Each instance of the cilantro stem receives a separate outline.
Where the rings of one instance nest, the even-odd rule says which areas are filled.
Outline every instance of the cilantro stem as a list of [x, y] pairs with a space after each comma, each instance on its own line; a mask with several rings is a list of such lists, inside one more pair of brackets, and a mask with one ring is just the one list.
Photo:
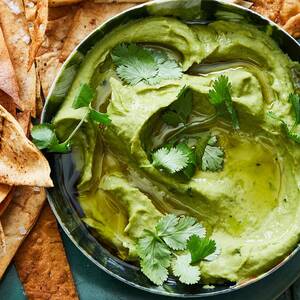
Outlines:
[[89, 109], [88, 109], [84, 116], [77, 125], [70, 135], [64, 143], [65, 144], [69, 143], [70, 141], [79, 129], [85, 120], [89, 113]]

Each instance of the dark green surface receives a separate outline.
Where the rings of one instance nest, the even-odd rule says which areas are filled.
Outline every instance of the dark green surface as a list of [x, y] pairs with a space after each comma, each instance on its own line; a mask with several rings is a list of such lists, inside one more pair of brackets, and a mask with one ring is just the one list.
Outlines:
[[[81, 300], [136, 300], [140, 299], [147, 300], [153, 299], [158, 300], [174, 299], [176, 298], [161, 297], [143, 292], [137, 289], [131, 287], [113, 278], [102, 271], [81, 254], [81, 253], [63, 233], [63, 238], [69, 261], [71, 265], [74, 278], [76, 282], [77, 289]], [[22, 286], [19, 280], [14, 266], [12, 265], [8, 270], [4, 278], [0, 284], [0, 299], [11, 300], [25, 300], [26, 298], [23, 291]], [[300, 279], [294, 285], [279, 298], [276, 300], [300, 300]], [[263, 300], [270, 299], [268, 296], [257, 297], [259, 293], [251, 293], [247, 299]], [[226, 297], [226, 299], [233, 299], [246, 300], [246, 298], [241, 299], [233, 297]], [[282, 281], [284, 281], [286, 277], [282, 277]], [[225, 298], [221, 296], [220, 300], [225, 299]], [[269, 295], [273, 293], [268, 293], [265, 295]], [[275, 286], [275, 281], [273, 281]]]

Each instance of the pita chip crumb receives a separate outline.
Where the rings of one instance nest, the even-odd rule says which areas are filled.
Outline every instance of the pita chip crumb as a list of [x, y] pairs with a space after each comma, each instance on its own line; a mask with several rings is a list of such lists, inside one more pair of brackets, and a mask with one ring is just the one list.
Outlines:
[[21, 281], [25, 290], [26, 295], [31, 299], [57, 299], [72, 300], [78, 299], [71, 271], [67, 259], [57, 225], [56, 220], [49, 206], [45, 205], [36, 224], [27, 238], [19, 249], [15, 257], [15, 264]]

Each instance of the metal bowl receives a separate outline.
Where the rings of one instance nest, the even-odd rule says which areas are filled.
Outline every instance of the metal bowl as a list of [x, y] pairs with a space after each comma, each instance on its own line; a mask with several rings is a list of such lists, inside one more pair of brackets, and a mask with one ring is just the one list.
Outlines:
[[[275, 273], [290, 261], [298, 254], [299, 248], [295, 249], [284, 261], [269, 271], [256, 278], [240, 284], [231, 285], [229, 284], [217, 285], [213, 288], [207, 289], [200, 285], [189, 286], [181, 284], [173, 278], [169, 278], [167, 282], [161, 287], [155, 286], [141, 273], [140, 269], [121, 260], [111, 254], [91, 233], [81, 220], [83, 213], [76, 199], [76, 191], [74, 187], [79, 174], [75, 172], [70, 154], [47, 154], [52, 170], [52, 177], [55, 187], [48, 190], [48, 198], [51, 206], [60, 224], [65, 232], [82, 253], [100, 268], [114, 277], [130, 285], [146, 291], [162, 295], [187, 298], [225, 295], [229, 293], [229, 298], [242, 291], [244, 287], [259, 282]], [[294, 60], [300, 61], [300, 47], [294, 39], [272, 22], [245, 8], [215, 0], [165, 0], [149, 2], [132, 8], [112, 18], [99, 27], [81, 42], [79, 46], [73, 51], [64, 64], [57, 77], [50, 91], [42, 116], [42, 122], [50, 122], [64, 99], [83, 58], [96, 42], [100, 40], [114, 28], [131, 20], [153, 15], [168, 16], [174, 16], [189, 24], [205, 24], [215, 20], [223, 19], [238, 22], [245, 22], [253, 24], [259, 29], [266, 32], [279, 44], [280, 48]]]

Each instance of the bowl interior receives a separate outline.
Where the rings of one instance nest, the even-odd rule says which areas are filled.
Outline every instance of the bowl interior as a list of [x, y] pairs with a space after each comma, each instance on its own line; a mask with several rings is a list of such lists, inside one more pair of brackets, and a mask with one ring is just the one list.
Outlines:
[[[260, 279], [275, 271], [276, 267], [250, 282], [238, 285], [225, 284], [216, 286], [212, 289], [206, 289], [200, 285], [186, 286], [171, 278], [161, 287], [157, 287], [148, 280], [137, 267], [120, 260], [108, 251], [91, 233], [81, 220], [83, 213], [76, 199], [77, 194], [75, 186], [79, 175], [74, 169], [71, 154], [47, 154], [52, 170], [52, 177], [55, 187], [48, 190], [48, 198], [51, 206], [62, 227], [74, 244], [92, 261], [103, 270], [115, 277], [135, 287], [155, 293], [172, 296], [187, 297], [204, 297], [210, 295], [216, 295], [231, 292]], [[131, 20], [153, 15], [174, 16], [190, 24], [205, 24], [219, 19], [241, 22], [247, 22], [253, 24], [263, 31], [267, 32], [292, 59], [300, 61], [300, 48], [296, 41], [280, 29], [275, 24], [248, 10], [213, 0], [167, 0], [151, 2], [136, 7], [118, 15], [101, 26], [85, 39], [71, 54], [63, 66], [50, 91], [42, 116], [42, 122], [50, 122], [55, 113], [64, 99], [71, 85], [75, 75], [84, 57], [94, 44], [114, 28]], [[290, 256], [295, 255], [296, 250]]]

